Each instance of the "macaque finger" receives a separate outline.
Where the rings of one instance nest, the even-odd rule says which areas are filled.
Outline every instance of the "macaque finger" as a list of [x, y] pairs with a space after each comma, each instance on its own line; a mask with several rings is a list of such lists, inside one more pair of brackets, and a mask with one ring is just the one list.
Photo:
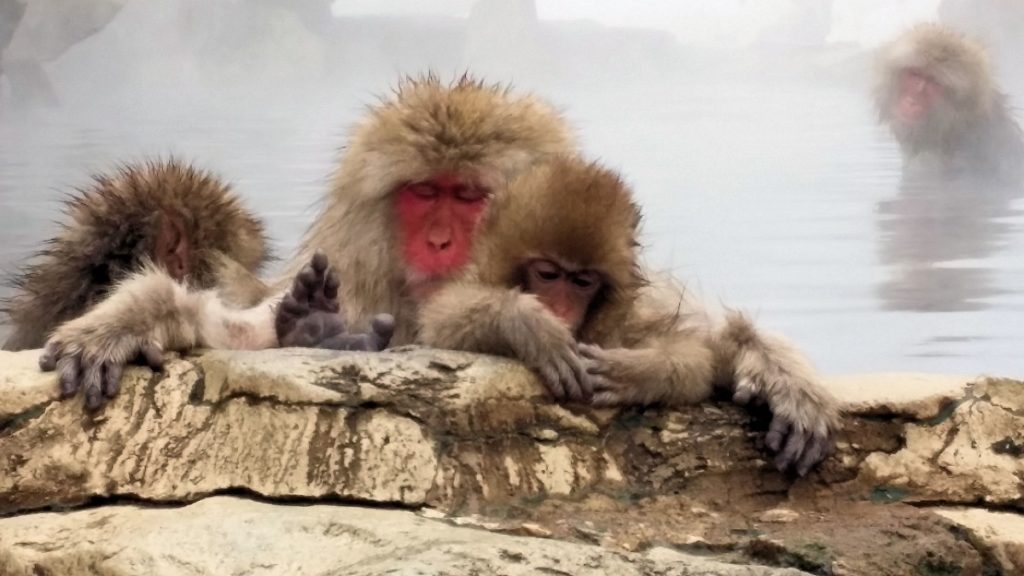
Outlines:
[[620, 388], [617, 382], [603, 375], [591, 374], [590, 376], [590, 380], [595, 396], [600, 393], [605, 392], [617, 391]]
[[772, 420], [767, 434], [764, 441], [770, 450], [777, 452], [781, 449], [783, 440], [790, 428], [789, 421], [776, 415]]
[[785, 471], [798, 461], [808, 440], [808, 433], [805, 431], [793, 429], [787, 440], [785, 447], [775, 458], [775, 466], [780, 471]]
[[57, 365], [58, 351], [61, 345], [57, 342], [49, 342], [46, 346], [39, 359], [39, 366], [42, 371], [47, 372], [55, 370]]
[[582, 401], [584, 394], [582, 383], [577, 378], [568, 362], [562, 362], [560, 361], [556, 363], [559, 378], [566, 393], [570, 401]]
[[118, 393], [120, 389], [124, 366], [119, 363], [108, 363], [105, 367], [105, 372], [103, 376], [103, 381], [102, 388], [103, 396], [109, 399], [115, 397]]
[[585, 369], [579, 357], [574, 354], [569, 357], [568, 364], [572, 372], [572, 376], [579, 386], [582, 395], [581, 400], [588, 403], [592, 398], [593, 394], [593, 385], [589, 375]]
[[754, 395], [754, 389], [748, 379], [742, 379], [737, 385], [732, 400], [736, 405], [745, 406], [750, 403]]
[[565, 398], [567, 393], [559, 377], [557, 370], [549, 366], [543, 366], [539, 370], [541, 378], [548, 391], [555, 400], [561, 400]]
[[797, 463], [797, 472], [801, 477], [806, 476], [813, 466], [820, 462], [830, 455], [830, 438], [816, 435], [811, 438], [811, 440]]
[[86, 408], [91, 411], [101, 407], [104, 400], [102, 392], [103, 368], [103, 362], [95, 361], [88, 364], [84, 370], [84, 377], [82, 382], [83, 392]]
[[140, 351], [148, 367], [153, 370], [156, 371], [162, 370], [164, 365], [163, 350], [159, 345], [152, 343], [148, 343], [143, 345]]
[[590, 404], [596, 407], [614, 407], [623, 404], [621, 395], [613, 391], [603, 391], [595, 393]]
[[79, 354], [64, 356], [59, 359], [56, 364], [56, 368], [59, 374], [59, 382], [62, 397], [68, 397], [73, 395], [79, 390], [80, 386], [79, 374], [81, 370], [80, 366], [81, 362]]

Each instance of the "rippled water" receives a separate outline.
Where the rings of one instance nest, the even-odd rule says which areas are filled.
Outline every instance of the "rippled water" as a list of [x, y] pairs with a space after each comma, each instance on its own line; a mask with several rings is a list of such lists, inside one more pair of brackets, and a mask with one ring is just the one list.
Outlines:
[[[643, 202], [648, 260], [656, 267], [668, 269], [713, 300], [752, 311], [764, 326], [783, 332], [799, 342], [826, 373], [896, 370], [1024, 375], [1024, 205], [1019, 199], [977, 211], [969, 200], [950, 209], [958, 218], [923, 227], [917, 210], [934, 204], [901, 196], [898, 153], [888, 134], [874, 124], [866, 95], [850, 89], [791, 81], [738, 84], [718, 82], [649, 91], [630, 87], [549, 94], [578, 126], [585, 149], [626, 174]], [[56, 111], [0, 117], [0, 218], [4, 243], [0, 247], [0, 266], [10, 270], [54, 230], [61, 193], [87, 182], [87, 175], [122, 160], [173, 153], [213, 169], [233, 181], [252, 207], [265, 217], [280, 254], [287, 257], [311, 216], [347, 127], [369, 99], [363, 89], [345, 95], [331, 106], [262, 114], [223, 111], [152, 114], [124, 110], [115, 121]], [[925, 246], [936, 265], [923, 266], [892, 255], [913, 252]]]

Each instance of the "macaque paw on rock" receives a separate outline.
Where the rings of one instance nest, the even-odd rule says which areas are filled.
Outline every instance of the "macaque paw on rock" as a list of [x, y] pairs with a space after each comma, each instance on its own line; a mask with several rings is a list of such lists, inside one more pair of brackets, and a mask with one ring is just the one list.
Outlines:
[[38, 364], [43, 371], [57, 371], [62, 397], [71, 397], [81, 391], [84, 397], [85, 407], [89, 410], [97, 410], [118, 393], [124, 368], [131, 361], [140, 361], [155, 371], [163, 368], [163, 350], [159, 344], [142, 338], [109, 330], [110, 325], [91, 322], [88, 315], [63, 325], [56, 331], [45, 347]]
[[334, 270], [330, 268], [327, 256], [321, 251], [317, 251], [311, 260], [296, 276], [291, 289], [282, 300], [276, 312], [275, 325], [280, 347], [312, 347], [339, 350], [380, 351], [388, 346], [395, 327], [394, 317], [389, 314], [379, 314], [372, 319], [371, 332], [354, 334], [348, 332], [348, 327], [339, 310], [338, 294], [340, 282]]

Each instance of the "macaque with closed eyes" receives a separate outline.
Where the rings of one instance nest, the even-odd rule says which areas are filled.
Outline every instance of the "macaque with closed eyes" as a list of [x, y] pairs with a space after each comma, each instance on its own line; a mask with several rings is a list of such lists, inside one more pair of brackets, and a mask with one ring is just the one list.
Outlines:
[[[724, 322], [715, 324], [704, 309], [669, 281], [648, 281], [638, 261], [637, 238], [640, 215], [629, 190], [615, 173], [574, 157], [560, 157], [521, 176], [494, 200], [494, 218], [485, 218], [475, 246], [473, 260], [460, 279], [442, 288], [421, 308], [421, 342], [434, 346], [510, 356], [535, 369], [554, 398], [603, 405], [687, 404], [706, 400], [717, 386], [731, 391], [736, 402], [764, 401], [774, 414], [765, 443], [776, 453], [776, 465], [781, 469], [793, 468], [802, 476], [831, 451], [839, 424], [837, 403], [820, 384], [806, 360], [784, 339], [759, 333], [743, 315], [731, 314]], [[554, 356], [575, 361], [551, 363], [552, 351], [568, 351]]]

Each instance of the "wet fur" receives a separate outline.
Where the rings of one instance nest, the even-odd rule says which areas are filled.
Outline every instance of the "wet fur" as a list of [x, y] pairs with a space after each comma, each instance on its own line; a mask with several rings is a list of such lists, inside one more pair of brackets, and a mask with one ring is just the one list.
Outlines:
[[[256, 279], [256, 273], [268, 258], [262, 222], [246, 209], [228, 185], [212, 174], [176, 160], [171, 159], [123, 166], [112, 173], [94, 176], [92, 185], [73, 194], [64, 203], [65, 221], [60, 231], [35, 257], [33, 261], [9, 279], [15, 295], [0, 303], [0, 311], [15, 328], [3, 348], [13, 350], [41, 347], [50, 331], [63, 322], [79, 316], [104, 298], [114, 284], [141, 268], [152, 254], [162, 215], [169, 214], [181, 220], [191, 249], [190, 283], [198, 287], [211, 287], [222, 282], [243, 286], [242, 278]], [[248, 282], [248, 292], [256, 290], [254, 282]]]
[[[982, 45], [946, 27], [936, 24], [917, 25], [881, 50], [877, 65], [875, 100], [880, 120], [889, 125], [901, 147], [905, 163], [911, 170], [924, 169], [971, 173], [1016, 181], [1024, 181], [1024, 138], [1006, 98], [997, 87], [986, 52]], [[899, 95], [899, 79], [901, 72], [908, 69], [919, 70], [943, 86], [949, 96], [929, 118], [925, 124], [913, 129], [898, 125], [891, 114], [892, 104]]]

